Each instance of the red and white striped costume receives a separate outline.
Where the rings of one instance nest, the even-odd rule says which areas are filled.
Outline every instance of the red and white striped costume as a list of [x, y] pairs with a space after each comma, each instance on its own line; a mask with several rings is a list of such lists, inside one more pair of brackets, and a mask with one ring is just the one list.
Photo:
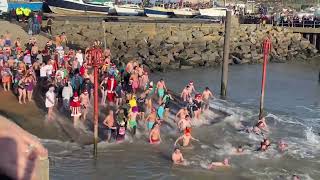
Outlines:
[[75, 92], [73, 99], [74, 100], [70, 102], [71, 116], [73, 117], [82, 115], [81, 114], [81, 104], [79, 100], [78, 94], [76, 93]]

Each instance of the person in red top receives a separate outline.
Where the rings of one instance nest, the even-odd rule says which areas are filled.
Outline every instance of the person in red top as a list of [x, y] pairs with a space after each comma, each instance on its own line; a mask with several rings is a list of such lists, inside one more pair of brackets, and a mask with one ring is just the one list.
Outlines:
[[75, 119], [73, 121], [74, 127], [76, 127], [78, 126], [79, 117], [81, 116], [81, 103], [79, 99], [78, 94], [79, 93], [75, 92], [73, 98], [73, 99], [70, 103], [71, 116]]
[[87, 68], [87, 67], [86, 63], [83, 63], [83, 64], [80, 68], [79, 74], [83, 77]]
[[115, 101], [115, 90], [117, 86], [117, 82], [114, 77], [115, 76], [112, 76], [108, 78], [107, 83], [107, 98], [109, 102], [109, 105], [113, 105]]

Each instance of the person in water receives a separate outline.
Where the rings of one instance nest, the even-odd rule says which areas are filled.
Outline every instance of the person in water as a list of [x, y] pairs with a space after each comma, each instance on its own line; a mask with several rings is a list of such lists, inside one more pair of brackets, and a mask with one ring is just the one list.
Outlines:
[[188, 100], [189, 100], [191, 96], [190, 91], [190, 87], [187, 85], [183, 90], [181, 93], [181, 97], [183, 101], [184, 102], [188, 102]]
[[284, 152], [288, 147], [288, 144], [286, 143], [282, 140], [280, 140], [278, 144], [278, 148], [280, 152]]
[[160, 128], [160, 127], [158, 123], [154, 123], [154, 124], [151, 130], [149, 137], [149, 143], [152, 144], [159, 144], [161, 143]]
[[180, 109], [176, 115], [176, 119], [175, 119], [177, 123], [181, 120], [185, 118], [187, 114], [188, 116], [189, 114], [187, 107], [184, 107]]
[[244, 147], [243, 149], [242, 145], [240, 145], [236, 148], [235, 148], [232, 154], [235, 155], [242, 155], [244, 152]]
[[174, 144], [176, 146], [178, 142], [182, 140], [182, 146], [185, 147], [189, 146], [191, 145], [190, 141], [193, 140], [198, 141], [200, 140], [193, 138], [195, 137], [192, 137], [190, 128], [186, 128], [184, 134], [177, 139]]
[[130, 112], [128, 116], [129, 116], [129, 121], [128, 121], [130, 129], [131, 129], [133, 137], [136, 133], [137, 125], [136, 117], [137, 119], [138, 111], [138, 107], [133, 107], [131, 112]]
[[191, 128], [191, 123], [190, 116], [188, 115], [186, 115], [185, 118], [180, 119], [180, 121], [178, 123], [178, 127], [180, 131], [182, 131], [186, 129], [187, 128]]
[[151, 130], [153, 126], [157, 121], [157, 114], [155, 108], [152, 108], [151, 112], [147, 118], [146, 119], [147, 127], [148, 131], [152, 131]]
[[165, 104], [163, 103], [158, 107], [157, 111], [157, 115], [160, 120], [164, 120], [165, 108]]
[[212, 162], [212, 163], [208, 165], [208, 169], [213, 169], [221, 167], [231, 167], [230, 163], [229, 165], [229, 160], [230, 159], [226, 158], [221, 162]]
[[212, 92], [210, 91], [209, 87], [206, 87], [202, 94], [203, 108], [204, 112], [205, 111], [209, 109], [210, 99], [214, 97]]
[[166, 84], [165, 83], [163, 79], [160, 79], [160, 80], [157, 84], [158, 97], [159, 97], [158, 103], [161, 104], [162, 102], [162, 100], [164, 96], [165, 92], [167, 92]]
[[256, 125], [256, 127], [257, 127], [261, 130], [263, 130], [267, 132], [269, 131], [269, 129], [267, 125], [266, 121], [264, 117], [263, 117], [259, 120], [258, 121]]
[[115, 129], [116, 129], [114, 125], [115, 123], [114, 119], [114, 115], [113, 110], [110, 110], [108, 115], [106, 117], [104, 121], [103, 120], [103, 124], [107, 127], [107, 141], [110, 141], [112, 135]]
[[172, 158], [173, 164], [178, 165], [184, 165], [185, 161], [181, 152], [179, 148], [177, 146], [174, 150], [173, 155], [172, 153]]
[[269, 140], [265, 138], [260, 144], [260, 147], [256, 150], [259, 151], [267, 151], [269, 147], [271, 144], [270, 140]]

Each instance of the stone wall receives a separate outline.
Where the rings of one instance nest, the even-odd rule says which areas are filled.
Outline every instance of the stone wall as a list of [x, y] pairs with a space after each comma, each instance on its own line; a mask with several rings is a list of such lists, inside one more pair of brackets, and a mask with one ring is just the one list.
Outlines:
[[[219, 65], [222, 61], [224, 38], [224, 25], [216, 24], [199, 24], [155, 23], [142, 23], [108, 22], [104, 23], [94, 22], [72, 21], [59, 21], [54, 24], [53, 29], [54, 33], [66, 32], [70, 42], [84, 48], [97, 39], [104, 43], [104, 34], [103, 29], [105, 29], [105, 36], [107, 44], [111, 49], [113, 59], [126, 62], [131, 59], [135, 59], [145, 63], [151, 68], [156, 69], [167, 69], [188, 68], [200, 66], [214, 66]], [[234, 25], [232, 29], [230, 52], [230, 64], [259, 63], [263, 60], [262, 47], [263, 39], [269, 34], [272, 38], [272, 42], [271, 61], [280, 62], [284, 62], [294, 60], [303, 60], [317, 55], [317, 49], [298, 33], [294, 33], [289, 30], [278, 27], [257, 27], [256, 25], [246, 26]]]

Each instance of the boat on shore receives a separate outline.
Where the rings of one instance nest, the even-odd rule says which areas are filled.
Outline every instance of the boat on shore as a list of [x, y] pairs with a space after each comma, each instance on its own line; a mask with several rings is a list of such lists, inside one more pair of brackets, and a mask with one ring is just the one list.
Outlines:
[[144, 8], [144, 12], [147, 17], [160, 18], [169, 18], [173, 16], [174, 14], [172, 10], [173, 9], [167, 9], [163, 7], [153, 7], [149, 8]]
[[117, 15], [122, 16], [134, 16], [143, 15], [144, 11], [141, 7], [135, 4], [126, 4], [122, 5], [115, 5], [115, 10]]
[[226, 15], [227, 8], [221, 7], [214, 7], [210, 8], [204, 9], [199, 9], [199, 11], [202, 16], [215, 17], [225, 17]]
[[8, 4], [8, 8], [9, 10], [13, 9], [22, 8], [20, 7], [24, 8], [28, 8], [33, 11], [40, 11], [42, 10], [43, 2], [37, 1], [39, 2], [34, 1], [36, 2], [32, 2], [16, 1], [9, 1], [7, 2]]
[[177, 9], [173, 10], [174, 15], [179, 18], [190, 18], [194, 17], [201, 14], [200, 13], [200, 12], [196, 10], [194, 10], [190, 8], [179, 8], [181, 9]]
[[92, 1], [90, 2], [86, 2], [82, 0], [47, 0], [47, 3], [52, 12], [59, 14], [96, 14], [105, 15], [110, 14], [114, 8], [114, 3], [110, 1], [100, 2], [96, 2]]

